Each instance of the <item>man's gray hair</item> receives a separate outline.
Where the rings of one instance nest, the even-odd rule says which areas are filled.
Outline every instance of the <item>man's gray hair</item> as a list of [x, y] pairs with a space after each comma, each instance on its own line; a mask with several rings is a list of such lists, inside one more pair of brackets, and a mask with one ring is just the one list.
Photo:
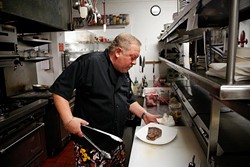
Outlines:
[[114, 52], [116, 47], [120, 47], [126, 50], [128, 50], [130, 45], [134, 44], [135, 45], [141, 46], [141, 42], [134, 36], [128, 33], [122, 33], [115, 37], [115, 38], [112, 42], [110, 46], [109, 45], [109, 50], [110, 52]]

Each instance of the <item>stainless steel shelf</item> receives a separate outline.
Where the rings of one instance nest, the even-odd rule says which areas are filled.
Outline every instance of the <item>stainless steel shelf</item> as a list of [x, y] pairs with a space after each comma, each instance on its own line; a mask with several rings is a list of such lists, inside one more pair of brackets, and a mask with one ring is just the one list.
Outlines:
[[207, 90], [214, 96], [220, 100], [239, 100], [250, 99], [250, 81], [245, 81], [235, 82], [234, 84], [228, 85], [225, 80], [219, 78], [207, 76], [205, 73], [205, 71], [201, 70], [193, 71], [180, 66], [170, 61], [160, 57], [160, 61], [164, 62], [170, 67], [183, 74], [188, 78], [205, 88]]
[[30, 37], [25, 36], [27, 37], [19, 37], [18, 40], [20, 42], [22, 42], [30, 46], [34, 46], [32, 47], [43, 45], [52, 43], [51, 42], [51, 41], [46, 39], [42, 39]]
[[[159, 41], [165, 40], [168, 42], [183, 42], [190, 41], [201, 36], [201, 32], [205, 29], [207, 29], [227, 26], [229, 22], [229, 16], [230, 8], [228, 0], [221, 0], [218, 4], [218, 1], [214, 0], [193, 0], [180, 12], [179, 12], [178, 16], [165, 32], [160, 36]], [[249, 19], [250, 4], [250, 0], [240, 0], [239, 9], [239, 21]]]
[[24, 57], [20, 57], [21, 62], [22, 61], [31, 62], [38, 62], [48, 60], [54, 58], [52, 57], [46, 56], [42, 56], [40, 57], [30, 57], [26, 58]]
[[[158, 39], [167, 43], [172, 43], [177, 42], [181, 43], [197, 39], [200, 37], [204, 29], [216, 28], [220, 27], [222, 28], [226, 27], [229, 29], [228, 38], [227, 67], [225, 80], [215, 77], [208, 76], [205, 74], [205, 70], [199, 70], [192, 67], [191, 70], [175, 64], [163, 58], [159, 59], [170, 67], [184, 75], [191, 81], [193, 81], [207, 91], [211, 97], [211, 102], [209, 126], [207, 158], [209, 162], [211, 160], [213, 161], [218, 158], [218, 146], [219, 132], [221, 117], [220, 108], [222, 104], [230, 108], [249, 120], [250, 120], [250, 114], [249, 110], [250, 104], [250, 81], [243, 81], [235, 82], [234, 80], [235, 74], [236, 52], [238, 32], [238, 24], [239, 22], [250, 18], [249, 12], [250, 12], [250, 0], [222, 0], [219, 2], [216, 0], [193, 0], [190, 4], [186, 6], [184, 10], [180, 12], [178, 18], [172, 23], [167, 31]], [[211, 166], [218, 166], [215, 164], [211, 164]]]

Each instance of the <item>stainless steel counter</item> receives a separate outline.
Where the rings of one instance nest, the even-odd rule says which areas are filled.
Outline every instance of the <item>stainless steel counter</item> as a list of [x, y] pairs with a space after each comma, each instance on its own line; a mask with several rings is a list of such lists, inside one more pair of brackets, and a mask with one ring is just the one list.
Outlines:
[[[146, 167], [150, 167], [154, 166], [159, 167], [164, 167], [168, 166], [175, 167], [183, 167], [188, 166], [188, 164], [191, 160], [194, 154], [196, 158], [195, 159], [196, 167], [207, 167], [206, 159], [205, 155], [200, 146], [196, 138], [191, 129], [192, 128], [181, 126], [174, 126], [177, 130], [177, 135], [175, 139], [169, 143], [162, 145], [156, 145], [145, 143], [135, 136], [134, 139], [130, 159], [129, 163], [129, 167], [137, 167], [141, 166]], [[141, 126], [136, 128], [136, 131], [140, 130]]]
[[[169, 166], [173, 167], [188, 166], [188, 164], [191, 160], [194, 154], [196, 158], [195, 159], [196, 167], [206, 167], [207, 165], [206, 157], [200, 145], [188, 123], [186, 112], [183, 109], [182, 117], [181, 121], [176, 124], [180, 126], [175, 126], [172, 128], [177, 129], [177, 135], [174, 140], [166, 144], [160, 145], [155, 145], [146, 143], [135, 136], [134, 136], [131, 154], [130, 156], [129, 167], [136, 167], [140, 166], [147, 167], [155, 166], [160, 167]], [[169, 113], [168, 105], [160, 105], [153, 107], [147, 107], [144, 101], [144, 108], [150, 113], [157, 115], [162, 115], [165, 113]], [[136, 132], [140, 130], [145, 124], [142, 119], [141, 126], [136, 126]]]

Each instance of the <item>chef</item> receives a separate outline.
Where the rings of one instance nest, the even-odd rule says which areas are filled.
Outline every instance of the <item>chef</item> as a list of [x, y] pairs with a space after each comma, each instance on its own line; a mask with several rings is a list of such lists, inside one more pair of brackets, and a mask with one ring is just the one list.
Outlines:
[[[80, 127], [83, 125], [87, 125], [115, 135], [119, 137], [123, 137], [123, 132], [129, 111], [130, 112], [143, 119], [146, 124], [152, 122], [157, 122], [158, 115], [153, 115], [146, 112], [144, 108], [139, 105], [136, 101], [131, 89], [131, 80], [128, 72], [131, 67], [136, 64], [136, 60], [140, 55], [140, 50], [141, 42], [133, 35], [127, 33], [123, 33], [118, 35], [104, 52], [96, 52], [82, 55], [67, 68], [63, 72], [56, 80], [49, 90], [53, 93], [54, 102], [66, 129], [72, 134], [72, 138], [75, 142], [75, 148], [76, 162], [78, 166], [91, 165], [99, 165], [101, 164], [115, 166], [123, 166], [125, 155], [121, 152], [120, 156], [116, 158], [115, 162], [112, 160], [104, 160], [93, 154], [93, 150], [88, 148], [88, 144], [79, 144], [84, 132], [82, 132]], [[76, 95], [75, 106], [73, 114], [70, 109], [69, 102], [71, 98], [74, 90], [76, 90]]]

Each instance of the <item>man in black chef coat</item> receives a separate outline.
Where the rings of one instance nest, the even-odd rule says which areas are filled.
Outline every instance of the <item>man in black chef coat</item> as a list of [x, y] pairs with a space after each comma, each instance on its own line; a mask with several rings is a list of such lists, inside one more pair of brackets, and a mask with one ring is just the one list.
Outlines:
[[[50, 88], [50, 90], [53, 94], [54, 102], [57, 109], [66, 129], [70, 132], [77, 148], [82, 146], [77, 145], [79, 137], [82, 137], [81, 125], [87, 125], [102, 130], [120, 137], [122, 137], [125, 124], [129, 112], [131, 112], [137, 116], [142, 118], [146, 124], [150, 122], [157, 122], [158, 116], [147, 113], [144, 108], [139, 105], [136, 101], [131, 89], [131, 82], [128, 71], [132, 66], [136, 64], [136, 60], [140, 55], [141, 42], [137, 38], [130, 34], [126, 33], [121, 33], [112, 42], [110, 46], [103, 52], [96, 52], [83, 55], [76, 60], [68, 67], [67, 67]], [[73, 113], [70, 111], [69, 101], [72, 97], [74, 91], [75, 89], [75, 105]], [[87, 156], [83, 161], [76, 158], [78, 162], [78, 167], [87, 162], [89, 157]], [[84, 148], [83, 152], [87, 150]]]

